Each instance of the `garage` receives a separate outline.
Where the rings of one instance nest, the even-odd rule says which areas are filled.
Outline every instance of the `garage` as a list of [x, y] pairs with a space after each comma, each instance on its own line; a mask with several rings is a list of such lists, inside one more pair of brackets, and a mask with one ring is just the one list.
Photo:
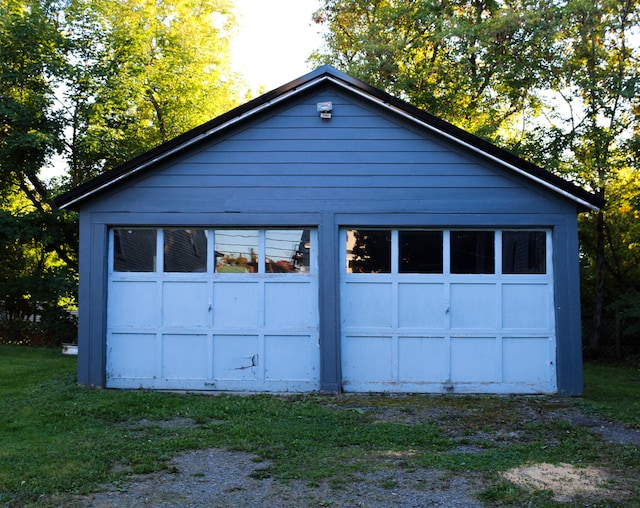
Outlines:
[[134, 388], [263, 391], [311, 391], [319, 388], [319, 364], [316, 241], [316, 232], [309, 229], [114, 228], [110, 232], [107, 349], [107, 387]]
[[578, 215], [600, 209], [603, 199], [517, 156], [327, 65], [242, 105], [55, 198], [56, 205], [79, 213], [79, 383], [99, 387], [218, 391], [293, 392], [558, 393], [575, 396], [582, 392], [582, 350], [579, 281]]

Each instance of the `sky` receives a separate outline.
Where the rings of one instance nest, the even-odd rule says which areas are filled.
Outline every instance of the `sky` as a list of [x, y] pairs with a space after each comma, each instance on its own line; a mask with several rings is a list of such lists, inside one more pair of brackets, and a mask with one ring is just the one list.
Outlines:
[[242, 73], [253, 91], [264, 85], [266, 92], [273, 89], [307, 73], [312, 69], [306, 61], [311, 53], [322, 46], [322, 39], [318, 28], [311, 20], [312, 14], [320, 5], [320, 0], [233, 0], [238, 13], [239, 34], [234, 39], [232, 50], [232, 62], [234, 69]]

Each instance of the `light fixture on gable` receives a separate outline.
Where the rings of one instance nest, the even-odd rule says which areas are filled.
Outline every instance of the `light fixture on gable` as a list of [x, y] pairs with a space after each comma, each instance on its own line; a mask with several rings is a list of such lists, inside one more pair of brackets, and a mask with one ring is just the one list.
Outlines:
[[325, 119], [330, 119], [332, 116], [332, 102], [328, 101], [326, 102], [321, 102], [317, 103], [317, 110], [320, 114], [320, 118]]

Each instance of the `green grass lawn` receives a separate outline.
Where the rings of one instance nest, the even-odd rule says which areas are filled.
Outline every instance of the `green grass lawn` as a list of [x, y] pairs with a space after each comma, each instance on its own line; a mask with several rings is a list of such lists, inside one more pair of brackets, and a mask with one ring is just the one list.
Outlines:
[[592, 410], [603, 417], [626, 423], [640, 429], [640, 366], [623, 366], [599, 363], [589, 363], [585, 367], [584, 395], [580, 404], [583, 408]]
[[[605, 467], [636, 478], [640, 477], [640, 451], [633, 445], [606, 445], [587, 429], [551, 419], [538, 422], [527, 421], [520, 416], [525, 404], [541, 412], [574, 407], [603, 418], [640, 427], [640, 372], [638, 368], [603, 365], [586, 365], [585, 397], [577, 399], [534, 397], [444, 396], [337, 396], [312, 394], [283, 397], [267, 395], [208, 395], [90, 389], [75, 385], [77, 360], [53, 350], [0, 346], [0, 506], [46, 506], [49, 496], [92, 492], [105, 482], [117, 482], [131, 474], [156, 471], [166, 467], [166, 462], [181, 451], [210, 447], [248, 451], [273, 464], [259, 473], [280, 479], [301, 478], [311, 483], [327, 480], [338, 482], [355, 477], [358, 473], [391, 466], [377, 458], [390, 451], [411, 451], [412, 459], [401, 467], [430, 467], [452, 472], [476, 472], [490, 479], [499, 471], [531, 462], [567, 463]], [[501, 481], [484, 494], [491, 505], [522, 506], [524, 494]], [[615, 500], [596, 506], [640, 506], [640, 492], [636, 486], [635, 496], [618, 504]], [[541, 493], [533, 493], [527, 506], [557, 506]], [[497, 440], [502, 428], [522, 430], [517, 439], [503, 443]], [[433, 415], [444, 409], [459, 412], [456, 422], [438, 417], [423, 418], [419, 415]], [[467, 441], [481, 450], [471, 453], [457, 450]]]

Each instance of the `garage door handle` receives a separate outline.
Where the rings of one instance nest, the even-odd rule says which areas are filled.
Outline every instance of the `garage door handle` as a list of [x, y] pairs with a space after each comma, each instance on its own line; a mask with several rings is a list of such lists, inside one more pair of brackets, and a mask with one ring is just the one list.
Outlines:
[[258, 365], [258, 358], [259, 358], [257, 354], [255, 355], [253, 355], [251, 359], [252, 363], [252, 367], [257, 367]]

